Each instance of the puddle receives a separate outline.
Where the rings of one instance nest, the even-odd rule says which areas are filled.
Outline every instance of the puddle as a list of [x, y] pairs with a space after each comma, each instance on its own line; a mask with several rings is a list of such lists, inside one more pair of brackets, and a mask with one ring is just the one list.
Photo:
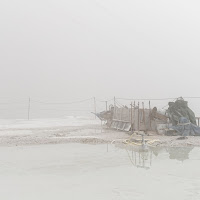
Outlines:
[[128, 147], [125, 145], [118, 145], [104, 144], [98, 145], [76, 144], [60, 144], [56, 145], [44, 145], [16, 147], [0, 147], [0, 194], [3, 199], [70, 199], [78, 200], [80, 199], [95, 200], [147, 200], [173, 199], [180, 200], [200, 200], [200, 148], [149, 148], [144, 151], [139, 147]]
[[[189, 159], [190, 152], [192, 154], [193, 154], [192, 151], [193, 149], [198, 150], [200, 154], [200, 148], [188, 147], [147, 147], [143, 148], [139, 146], [134, 146], [122, 144], [119, 144], [114, 146], [117, 148], [118, 148], [126, 150], [127, 154], [128, 157], [133, 166], [142, 168], [147, 169], [148, 169], [153, 166], [152, 165], [154, 160], [160, 159], [160, 156], [162, 156], [162, 158], [165, 154], [165, 159], [181, 161], [183, 163], [184, 161]], [[197, 154], [196, 156], [199, 158], [200, 158]]]

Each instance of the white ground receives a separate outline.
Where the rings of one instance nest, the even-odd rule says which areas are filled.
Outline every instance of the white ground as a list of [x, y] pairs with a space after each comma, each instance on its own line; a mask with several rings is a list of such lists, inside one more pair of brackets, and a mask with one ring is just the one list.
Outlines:
[[34, 128], [41, 128], [54, 127], [73, 126], [79, 126], [96, 124], [100, 124], [99, 120], [86, 117], [78, 117], [68, 116], [70, 117], [55, 119], [51, 119], [53, 118], [47, 119], [33, 119], [29, 120], [19, 119], [0, 119], [0, 130], [3, 129], [14, 129], [21, 128], [19, 129]]
[[114, 139], [122, 139], [130, 137], [126, 133], [120, 132], [114, 132], [107, 129], [102, 129], [100, 120], [84, 118], [69, 117], [64, 119], [47, 119], [29, 120], [31, 121], [25, 120], [0, 120], [0, 146], [26, 145], [49, 144], [66, 143], [70, 142], [93, 143], [103, 143], [110, 142]]
[[164, 152], [155, 157], [153, 156], [151, 169], [147, 170], [133, 166], [129, 159], [126, 150], [116, 148], [112, 145], [106, 146], [105, 144], [97, 145], [75, 144], [59, 144], [55, 145], [40, 145], [28, 146], [0, 147], [0, 197], [4, 200], [53, 200], [57, 199], [62, 200], [138, 200], [167, 200], [171, 199], [182, 200], [200, 200], [200, 182], [199, 178], [200, 174], [199, 150], [195, 149], [191, 152], [191, 160], [187, 160], [183, 162], [168, 159], [168, 154]]
[[[100, 121], [92, 119], [80, 117], [69, 117], [61, 119], [49, 119], [25, 120], [0, 120], [0, 146], [34, 145], [43, 144], [50, 144], [67, 143], [71, 142], [76, 143], [89, 143], [93, 144], [106, 143], [110, 143], [114, 140], [118, 143], [127, 139], [131, 136], [124, 132], [110, 130], [106, 128], [102, 128]], [[165, 146], [200, 146], [200, 137], [189, 137], [185, 140], [177, 140], [178, 136], [174, 137], [155, 135], [150, 133], [151, 136], [146, 137], [146, 139], [154, 140], [155, 139], [159, 139], [160, 143], [156, 145]], [[141, 136], [136, 136], [132, 137], [136, 139], [141, 139]]]
[[[109, 143], [115, 139], [117, 144], [130, 137], [127, 133], [110, 130], [101, 128], [101, 123], [97, 120], [70, 117], [63, 119], [17, 120], [0, 120], [0, 197], [4, 200], [52, 200], [57, 199], [78, 200], [82, 199], [91, 200], [121, 200], [172, 199], [181, 200], [200, 199], [200, 193], [199, 170], [200, 166], [197, 152], [192, 162], [185, 161], [186, 165], [182, 166], [180, 162], [175, 161], [171, 162], [154, 159], [154, 168], [147, 172], [146, 170], [135, 168], [130, 161], [126, 151], [122, 149], [113, 148], [115, 147]], [[189, 142], [198, 146], [199, 139], [192, 137], [185, 141], [178, 140], [174, 137], [150, 136], [151, 139], [158, 138], [162, 141], [161, 146], [185, 146], [190, 145]], [[87, 145], [77, 143], [88, 143]], [[164, 157], [168, 156], [164, 154]]]

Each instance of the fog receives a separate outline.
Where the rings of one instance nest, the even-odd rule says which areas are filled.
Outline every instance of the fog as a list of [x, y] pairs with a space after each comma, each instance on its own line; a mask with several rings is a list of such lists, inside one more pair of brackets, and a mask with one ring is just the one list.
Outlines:
[[[103, 100], [115, 97], [132, 98], [173, 98], [181, 96], [200, 96], [198, 88], [200, 56], [200, 22], [199, 1], [172, 0], [168, 1], [156, 0], [151, 1], [115, 0], [75, 0], [71, 1], [57, 0], [42, 0], [28, 1], [0, 0], [0, 65], [1, 69], [0, 80], [1, 102], [5, 102], [22, 99], [26, 103], [29, 97], [48, 102], [68, 102], [95, 97]], [[200, 100], [192, 103], [192, 107], [198, 112], [198, 104]]]

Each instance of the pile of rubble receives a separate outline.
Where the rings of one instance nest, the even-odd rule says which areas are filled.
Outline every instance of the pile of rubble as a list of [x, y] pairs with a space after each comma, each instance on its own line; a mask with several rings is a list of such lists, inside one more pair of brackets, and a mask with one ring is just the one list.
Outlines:
[[111, 106], [109, 111], [104, 111], [100, 113], [96, 114], [96, 115], [100, 120], [105, 121], [108, 127], [113, 129], [130, 132], [139, 132], [143, 131], [146, 135], [149, 132], [153, 132], [160, 135], [171, 135], [192, 136], [200, 136], [200, 127], [197, 126], [196, 122], [196, 118], [194, 113], [188, 106], [188, 102], [182, 98], [178, 98], [175, 102], [169, 102], [168, 105], [169, 106], [165, 113], [159, 112], [156, 107], [152, 109], [140, 108], [134, 105], [133, 107], [129, 108], [125, 106], [120, 108], [116, 106]]

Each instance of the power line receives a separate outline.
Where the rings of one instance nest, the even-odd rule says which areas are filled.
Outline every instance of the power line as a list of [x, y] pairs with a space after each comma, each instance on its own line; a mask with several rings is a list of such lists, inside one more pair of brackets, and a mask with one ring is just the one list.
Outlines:
[[113, 101], [113, 97], [112, 99], [104, 100], [96, 99], [96, 101], [101, 102], [105, 102], [103, 103]]
[[133, 99], [127, 98], [115, 98], [119, 100], [123, 100], [136, 101], [143, 101], [141, 100], [145, 101], [149, 101], [150, 100], [152, 101], [156, 100], [154, 101], [159, 100], [168, 100], [179, 99], [177, 98], [169, 98], [155, 99], [150, 99], [152, 98], [146, 99], [138, 99], [134, 98], [136, 99], [132, 98]]
[[90, 99], [79, 100], [81, 101], [67, 102], [46, 102], [34, 100], [31, 101], [34, 102], [43, 104], [54, 105], [66, 105], [80, 103], [88, 101], [94, 99], [92, 98], [88, 98]]
[[122, 108], [123, 107], [125, 107], [123, 105], [116, 100], [117, 101], [115, 101], [118, 106]]
[[73, 111], [71, 112], [76, 111], [80, 111], [87, 112], [91, 112], [91, 110], [69, 110], [61, 109], [63, 110], [55, 109], [40, 109], [38, 110], [49, 111]]
[[26, 102], [0, 102], [0, 105], [4, 105], [17, 104], [24, 104]]
[[184, 97], [182, 98], [189, 99], [200, 99], [200, 97]]
[[141, 100], [145, 101], [152, 100], [150, 101], [155, 101], [159, 100], [157, 101], [164, 100], [175, 100], [179, 98], [187, 99], [200, 99], [200, 97], [179, 97], [177, 98], [178, 97], [174, 98], [156, 98], [158, 99], [154, 98], [156, 99], [150, 98], [139, 99], [133, 98], [117, 98], [115, 99], [123, 100], [127, 100], [131, 101], [135, 100], [138, 101], [140, 100], [143, 101]]

